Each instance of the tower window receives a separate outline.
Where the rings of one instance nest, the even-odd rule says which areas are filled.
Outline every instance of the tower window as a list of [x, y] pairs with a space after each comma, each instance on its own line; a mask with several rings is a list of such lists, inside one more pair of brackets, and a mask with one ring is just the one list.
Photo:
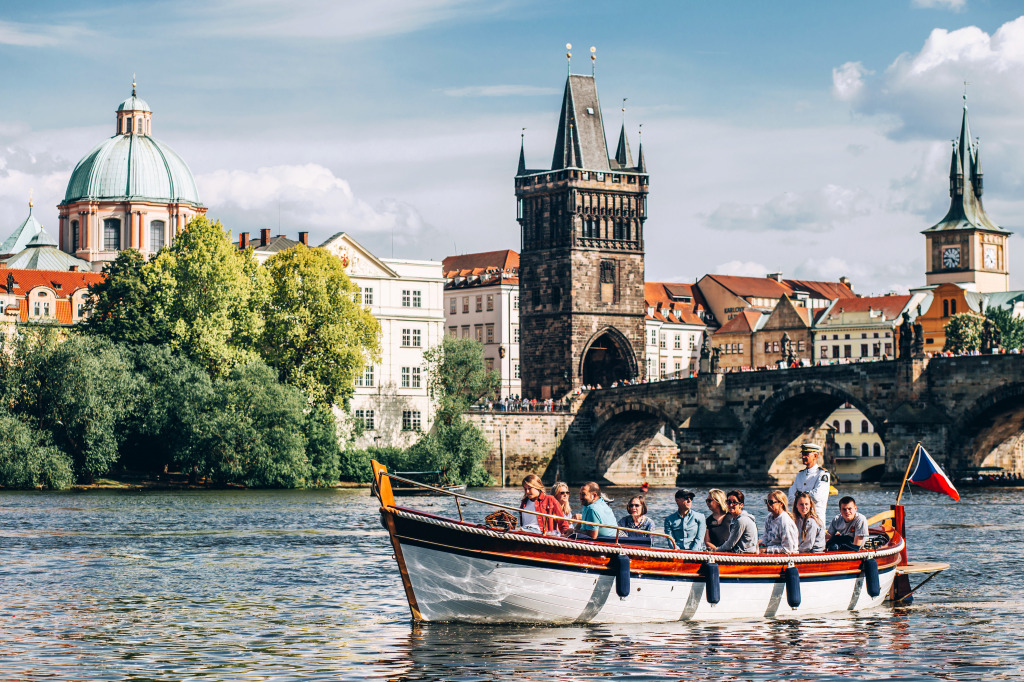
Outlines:
[[603, 284], [614, 284], [615, 278], [615, 262], [613, 261], [606, 260], [601, 262], [600, 270], [601, 282]]
[[165, 222], [160, 220], [155, 220], [151, 222], [150, 229], [150, 250], [154, 252], [162, 248], [165, 244]]
[[121, 249], [121, 221], [117, 218], [108, 218], [104, 220], [104, 249], [109, 251]]
[[79, 232], [79, 221], [73, 220], [71, 223], [71, 241], [72, 251], [77, 251], [79, 247], [79, 241], [80, 237]]

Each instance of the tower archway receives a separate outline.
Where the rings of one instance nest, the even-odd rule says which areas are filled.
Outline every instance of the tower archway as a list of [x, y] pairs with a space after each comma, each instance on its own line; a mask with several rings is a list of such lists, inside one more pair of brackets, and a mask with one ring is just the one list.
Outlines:
[[597, 332], [588, 343], [581, 357], [579, 372], [582, 384], [606, 387], [617, 381], [634, 378], [636, 374], [637, 362], [630, 344], [623, 334], [614, 328], [608, 327]]

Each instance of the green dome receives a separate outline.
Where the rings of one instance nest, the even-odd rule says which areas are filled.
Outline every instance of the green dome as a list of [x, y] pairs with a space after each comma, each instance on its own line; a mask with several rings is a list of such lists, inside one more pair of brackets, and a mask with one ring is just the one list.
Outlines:
[[67, 204], [85, 199], [102, 201], [145, 200], [167, 203], [182, 203], [201, 206], [194, 179], [187, 165], [174, 151], [147, 135], [129, 134], [111, 137], [97, 146], [78, 163], [71, 176], [63, 203]]
[[143, 100], [135, 95], [133, 90], [132, 96], [125, 100], [118, 106], [117, 111], [138, 111], [151, 112], [149, 105]]

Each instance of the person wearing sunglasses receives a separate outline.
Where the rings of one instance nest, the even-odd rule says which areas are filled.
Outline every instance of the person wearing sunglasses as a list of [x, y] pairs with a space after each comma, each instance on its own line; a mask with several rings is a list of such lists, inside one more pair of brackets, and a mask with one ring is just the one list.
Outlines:
[[554, 487], [552, 491], [552, 495], [559, 503], [562, 509], [563, 516], [568, 519], [572, 519], [572, 511], [570, 501], [571, 494], [568, 485], [563, 481], [559, 481]]
[[765, 523], [765, 552], [770, 553], [785, 553], [792, 554], [798, 552], [798, 531], [793, 518], [788, 510], [786, 494], [780, 490], [770, 492], [766, 500], [769, 515]]
[[664, 522], [664, 532], [675, 540], [678, 549], [693, 551], [703, 551], [706, 532], [706, 521], [704, 515], [693, 511], [692, 505], [695, 495], [692, 491], [680, 489], [675, 494], [675, 501], [679, 510], [667, 517]]
[[617, 520], [617, 525], [625, 531], [619, 531], [620, 536], [636, 538], [647, 540], [652, 537], [646, 533], [637, 531], [655, 531], [654, 522], [646, 516], [647, 510], [646, 502], [644, 496], [633, 496], [627, 504], [627, 515]]
[[726, 541], [715, 550], [718, 552], [747, 553], [754, 554], [758, 553], [758, 535], [756, 522], [753, 516], [744, 510], [744, 496], [741, 490], [733, 490], [728, 492], [726, 498], [728, 510], [731, 518], [730, 527], [730, 534]]
[[711, 489], [705, 502], [710, 511], [706, 519], [706, 531], [704, 541], [707, 549], [713, 551], [729, 538], [731, 518], [729, 515], [725, 491], [718, 489]]
[[549, 535], [560, 535], [568, 531], [570, 525], [568, 521], [560, 522], [555, 519], [544, 516], [537, 516], [536, 513], [555, 515], [561, 515], [561, 506], [553, 496], [547, 494], [541, 478], [535, 474], [528, 474], [523, 480], [522, 484], [524, 493], [520, 506], [520, 522], [522, 530]]

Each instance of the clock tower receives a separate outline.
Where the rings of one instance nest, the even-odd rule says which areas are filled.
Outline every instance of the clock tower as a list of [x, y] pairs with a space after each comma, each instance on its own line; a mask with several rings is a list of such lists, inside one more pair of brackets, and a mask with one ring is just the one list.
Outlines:
[[983, 181], [979, 141], [971, 138], [965, 96], [962, 123], [959, 139], [953, 141], [949, 186], [951, 205], [943, 220], [923, 232], [926, 238], [926, 280], [928, 285], [955, 283], [966, 289], [981, 292], [1001, 292], [1009, 290], [1007, 240], [1011, 232], [995, 224], [987, 215], [982, 204]]

